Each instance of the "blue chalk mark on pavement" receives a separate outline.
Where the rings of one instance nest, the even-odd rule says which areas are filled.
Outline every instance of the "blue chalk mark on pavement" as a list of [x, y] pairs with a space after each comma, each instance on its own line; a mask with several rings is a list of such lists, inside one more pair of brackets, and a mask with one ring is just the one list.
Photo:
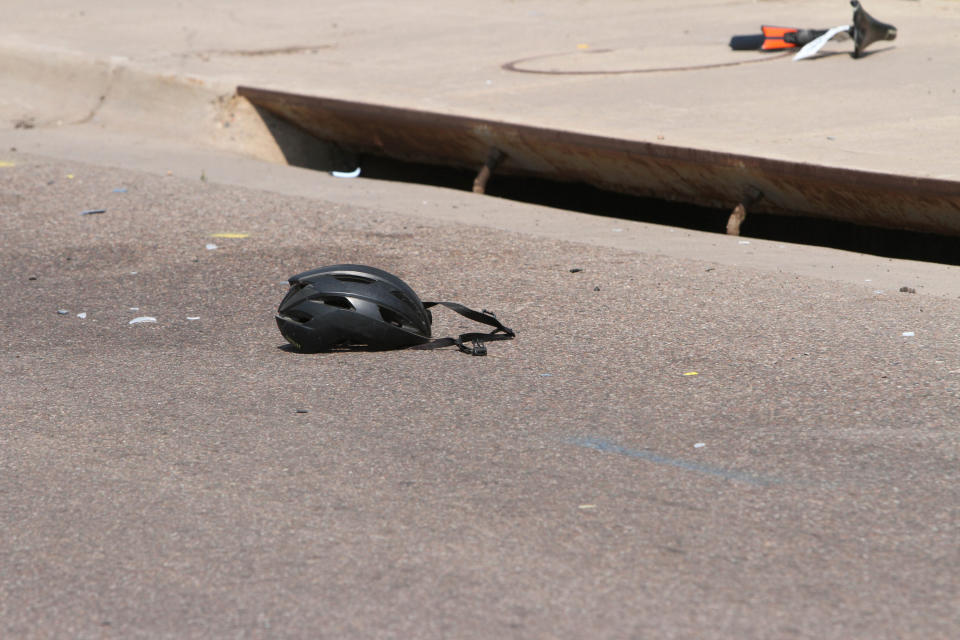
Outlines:
[[609, 453], [615, 453], [636, 459], [718, 477], [728, 480], [733, 480], [759, 486], [767, 486], [780, 483], [779, 480], [746, 472], [715, 467], [685, 460], [667, 457], [650, 451], [631, 449], [603, 439], [595, 438], [574, 438], [568, 442], [583, 447]]

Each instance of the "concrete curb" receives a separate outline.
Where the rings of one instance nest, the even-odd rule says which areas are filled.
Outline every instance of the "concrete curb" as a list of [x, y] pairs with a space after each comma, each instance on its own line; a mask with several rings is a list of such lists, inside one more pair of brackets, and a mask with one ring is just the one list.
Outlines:
[[82, 53], [45, 47], [25, 47], [0, 44], [0, 111], [0, 121], [14, 128], [45, 128], [90, 124], [111, 131], [159, 139], [174, 139], [204, 147], [248, 155], [271, 162], [285, 163], [284, 157], [262, 118], [246, 99], [238, 98], [233, 83], [172, 72], [163, 73], [147, 70], [123, 57], [100, 58]]

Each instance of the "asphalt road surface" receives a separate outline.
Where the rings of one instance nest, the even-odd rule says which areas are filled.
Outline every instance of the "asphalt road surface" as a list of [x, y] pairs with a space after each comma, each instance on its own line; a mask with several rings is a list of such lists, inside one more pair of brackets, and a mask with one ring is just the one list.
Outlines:
[[[177, 177], [101, 168], [18, 153], [0, 166], [0, 531], [0, 636], [82, 638], [953, 638], [960, 632], [959, 301], [703, 261], [549, 239]], [[425, 299], [451, 300], [492, 310], [519, 334], [515, 341], [491, 343], [485, 359], [449, 350], [298, 354], [285, 349], [272, 317], [290, 274], [338, 261], [366, 263], [398, 274]], [[458, 315], [436, 310], [435, 335], [451, 335], [477, 328]]]

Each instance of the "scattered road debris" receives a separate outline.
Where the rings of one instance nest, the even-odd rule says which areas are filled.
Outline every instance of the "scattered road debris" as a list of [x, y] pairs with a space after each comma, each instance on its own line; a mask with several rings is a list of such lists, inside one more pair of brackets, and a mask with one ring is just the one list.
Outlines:
[[693, 445], [695, 449], [696, 448], [702, 448], [706, 446], [706, 444], [702, 442], [698, 442]]
[[799, 61], [816, 55], [828, 41], [841, 34], [849, 34], [849, 25], [841, 25], [826, 30], [816, 38], [805, 44], [801, 50], [793, 57], [793, 61]]
[[906, 331], [902, 333], [903, 338], [904, 337], [913, 337], [915, 336], [915, 332], [911, 331]]
[[58, 309], [57, 312], [58, 315], [67, 315], [69, 314], [69, 310], [63, 309]]
[[691, 371], [683, 373], [684, 376], [696, 376], [700, 374], [696, 371]]
[[198, 316], [187, 316], [186, 320], [191, 321], [199, 320], [201, 318]]
[[0, 161], [0, 168], [8, 168], [16, 166], [14, 162], [10, 161]]
[[331, 176], [339, 178], [354, 178], [359, 177], [362, 169], [358, 166], [355, 170], [347, 172], [339, 171], [331, 171]]
[[153, 317], [147, 316], [141, 316], [133, 319], [129, 321], [129, 325], [144, 323], [156, 323], [157, 319]]
[[87, 315], [87, 313], [85, 312], [81, 312], [76, 314], [77, 318], [82, 319], [86, 319]]
[[128, 189], [126, 187], [122, 187], [120, 188], [115, 188], [111, 191], [114, 193], [127, 193]]
[[106, 213], [106, 209], [90, 209], [79, 212], [81, 216], [91, 215], [98, 214]]
[[211, 233], [211, 237], [215, 238], [238, 239], [249, 238], [249, 233], [231, 232]]
[[729, 45], [733, 50], [756, 50], [771, 51], [800, 49], [792, 58], [796, 61], [812, 57], [819, 53], [825, 44], [831, 40], [854, 40], [853, 58], [860, 58], [863, 50], [873, 42], [896, 40], [897, 30], [894, 26], [877, 20], [865, 11], [858, 0], [850, 1], [854, 11], [850, 24], [845, 24], [828, 29], [786, 27], [762, 25], [760, 34], [736, 35], [731, 38]]
[[296, 413], [299, 414], [304, 414], [308, 413], [308, 410], [304, 409], [296, 409]]
[[581, 272], [584, 270], [581, 268], [570, 268], [569, 271], [571, 273], [576, 273]]
[[208, 250], [214, 250], [218, 249], [218, 245], [217, 245], [213, 243], [207, 243], [204, 247]]
[[911, 287], [906, 286], [902, 286], [899, 290], [901, 292], [907, 293], [914, 294], [916, 293], [916, 289]]

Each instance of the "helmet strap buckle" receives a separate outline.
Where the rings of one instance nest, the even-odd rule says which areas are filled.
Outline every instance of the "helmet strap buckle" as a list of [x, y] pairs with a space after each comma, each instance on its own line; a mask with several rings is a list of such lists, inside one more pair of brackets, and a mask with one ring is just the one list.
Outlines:
[[473, 339], [470, 351], [471, 355], [476, 356], [487, 356], [487, 348], [485, 344], [479, 339]]

